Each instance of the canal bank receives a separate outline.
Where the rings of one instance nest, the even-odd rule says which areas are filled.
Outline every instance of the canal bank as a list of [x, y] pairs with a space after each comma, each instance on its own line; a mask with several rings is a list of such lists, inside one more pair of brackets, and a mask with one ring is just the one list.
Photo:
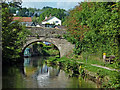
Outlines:
[[107, 68], [104, 68], [104, 66], [99, 67], [99, 65], [95, 65], [86, 63], [80, 62], [77, 60], [70, 58], [64, 57], [62, 58], [49, 58], [46, 62], [46, 63], [51, 65], [55, 65], [59, 66], [58, 65], [64, 70], [67, 72], [69, 72], [71, 77], [74, 76], [81, 77], [81, 76], [89, 78], [89, 80], [91, 80], [95, 82], [95, 83], [99, 83], [102, 87], [108, 87], [109, 84], [113, 78], [116, 78], [112, 76], [117, 75], [118, 71], [114, 70], [110, 69], [112, 70], [108, 70]]

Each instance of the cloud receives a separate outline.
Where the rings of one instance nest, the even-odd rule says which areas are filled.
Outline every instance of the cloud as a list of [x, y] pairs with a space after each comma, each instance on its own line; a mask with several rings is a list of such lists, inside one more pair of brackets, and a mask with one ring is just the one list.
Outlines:
[[57, 2], [56, 7], [58, 8], [62, 8], [67, 10], [70, 9], [74, 8], [77, 4], [78, 6], [78, 2]]
[[[77, 4], [78, 6], [78, 2], [23, 2], [22, 5], [24, 7], [30, 8], [29, 7], [42, 9], [43, 7], [48, 6], [55, 8], [58, 8], [68, 10], [74, 8]], [[31, 0], [31, 1], [32, 1], [33, 0]]]

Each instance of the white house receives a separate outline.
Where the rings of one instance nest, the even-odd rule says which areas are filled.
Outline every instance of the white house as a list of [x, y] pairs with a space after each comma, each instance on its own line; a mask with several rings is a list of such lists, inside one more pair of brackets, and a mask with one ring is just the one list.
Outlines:
[[51, 17], [45, 17], [45, 20], [42, 21], [42, 24], [46, 24], [49, 23], [50, 24], [61, 25], [61, 20], [54, 16], [49, 16]]

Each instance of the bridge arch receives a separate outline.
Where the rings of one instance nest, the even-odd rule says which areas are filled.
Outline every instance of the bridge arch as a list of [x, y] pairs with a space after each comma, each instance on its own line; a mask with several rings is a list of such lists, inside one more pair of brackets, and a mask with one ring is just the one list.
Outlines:
[[27, 40], [25, 44], [23, 45], [22, 52], [23, 53], [26, 47], [35, 42], [44, 41], [50, 42], [51, 43], [55, 45], [58, 49], [60, 53], [60, 57], [62, 57], [68, 55], [71, 51], [72, 53], [72, 51], [74, 47], [74, 45], [67, 41], [68, 40], [57, 38], [51, 38], [41, 37], [38, 39], [35, 37], [30, 38], [32, 39]]

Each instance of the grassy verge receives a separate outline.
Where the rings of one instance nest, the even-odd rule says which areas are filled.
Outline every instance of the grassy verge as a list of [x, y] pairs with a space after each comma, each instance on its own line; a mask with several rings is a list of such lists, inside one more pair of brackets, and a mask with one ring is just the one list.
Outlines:
[[[111, 77], [116, 73], [118, 73], [116, 71], [112, 71], [98, 67], [93, 66], [89, 65], [91, 64], [91, 62], [89, 62], [81, 64], [78, 62], [77, 63], [78, 60], [72, 59], [65, 57], [60, 58], [50, 57], [49, 60], [46, 61], [49, 63], [53, 63], [59, 65], [61, 62], [62, 64], [62, 65], [64, 68], [66, 64], [66, 67], [68, 64], [71, 68], [71, 66], [77, 66], [78, 64], [78, 68], [80, 66], [85, 69], [92, 72], [97, 73], [99, 75], [107, 76]], [[98, 63], [96, 62], [97, 63], [93, 63], [94, 64]], [[81, 60], [79, 60], [79, 61], [80, 61]]]
[[98, 67], [92, 66], [88, 64], [85, 64], [84, 69], [85, 67], [85, 69], [98, 74], [99, 75], [112, 77], [115, 73], [118, 73], [116, 71], [112, 71]]
[[77, 56], [79, 55], [74, 55], [72, 58], [80, 62], [86, 63], [89, 64], [95, 64], [108, 67], [114, 69], [116, 69], [117, 68], [115, 63], [109, 64], [111, 63], [106, 62], [108, 63], [103, 62], [103, 59], [93, 54], [88, 55], [84, 54], [86, 55], [80, 54], [82, 55]]
[[69, 73], [69, 76], [80, 76], [87, 77], [91, 79], [97, 83], [101, 83], [102, 85], [102, 87], [109, 87], [114, 84], [112, 80], [116, 80], [115, 74], [116, 75], [119, 73], [116, 71], [112, 71], [98, 67], [94, 66], [92, 66], [90, 62], [88, 63], [79, 63], [78, 60], [71, 58], [73, 59], [65, 57], [60, 58], [56, 57], [50, 57], [46, 62], [48, 63], [46, 64], [52, 65], [50, 64], [58, 66], [58, 64], [61, 68], [62, 69], [67, 73]]

